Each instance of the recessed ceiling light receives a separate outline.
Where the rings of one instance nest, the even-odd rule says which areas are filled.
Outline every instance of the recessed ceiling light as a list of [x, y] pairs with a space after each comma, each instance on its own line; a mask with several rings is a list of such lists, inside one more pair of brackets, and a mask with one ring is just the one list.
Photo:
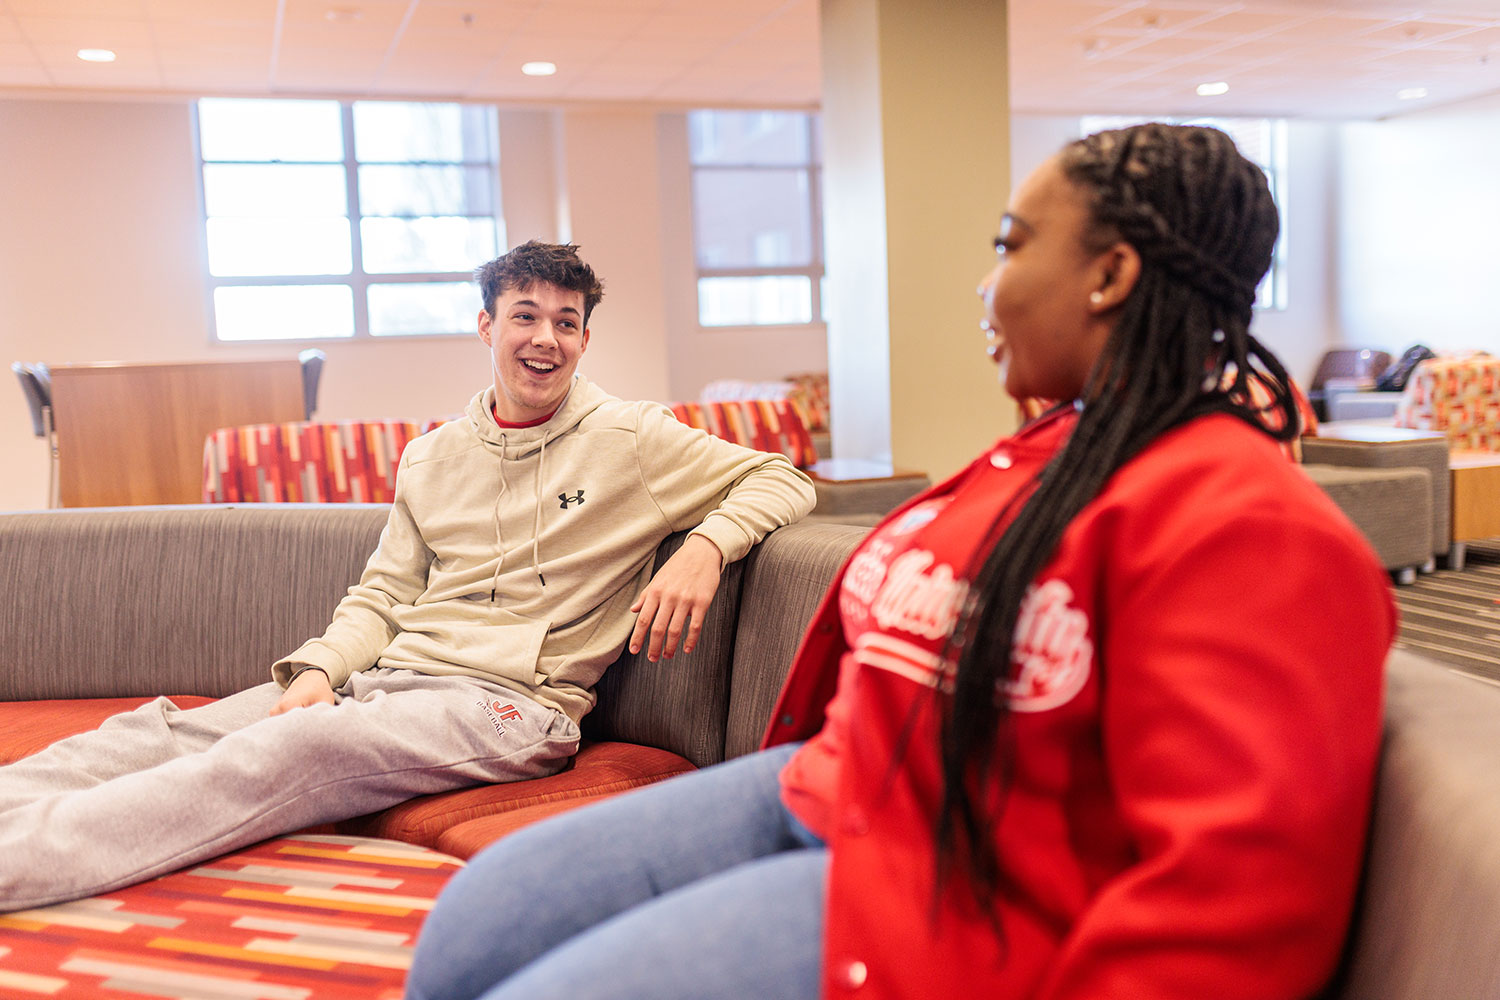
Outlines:
[[1228, 92], [1230, 88], [1227, 82], [1216, 82], [1204, 83], [1197, 86], [1196, 93], [1200, 96], [1215, 96], [1222, 95]]
[[542, 61], [526, 62], [522, 65], [521, 70], [524, 74], [531, 76], [549, 76], [555, 74], [557, 69], [555, 64], [551, 62]]
[[113, 50], [101, 49], [79, 49], [76, 54], [80, 60], [99, 63], [108, 63], [116, 60], [116, 54]]
[[1398, 100], [1416, 100], [1428, 96], [1428, 92], [1426, 88], [1422, 87], [1413, 87], [1399, 90], [1396, 95]]

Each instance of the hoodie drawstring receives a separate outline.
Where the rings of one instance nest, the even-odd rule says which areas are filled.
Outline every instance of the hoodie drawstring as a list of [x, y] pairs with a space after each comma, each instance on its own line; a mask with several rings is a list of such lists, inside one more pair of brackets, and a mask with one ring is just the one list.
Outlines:
[[506, 439], [503, 431], [500, 435], [501, 447], [499, 451], [499, 464], [500, 488], [496, 496], [494, 508], [494, 520], [497, 539], [497, 563], [492, 580], [491, 603], [495, 603], [504, 556], [503, 530], [500, 510], [503, 499], [508, 489], [508, 485], [505, 475], [505, 451]]
[[[540, 566], [539, 538], [542, 527], [543, 492], [545, 479], [545, 447], [547, 438], [544, 434], [541, 440], [536, 481], [536, 498], [531, 545], [532, 567], [543, 588], [546, 584]], [[504, 555], [504, 545], [501, 515], [501, 504], [508, 490], [508, 482], [505, 476], [505, 458], [506, 436], [502, 431], [499, 466], [500, 478], [500, 489], [496, 497], [494, 509], [494, 519], [499, 554], [493, 578], [490, 599], [492, 604], [496, 600]]]
[[543, 486], [545, 479], [545, 448], [548, 436], [544, 433], [541, 438], [538, 460], [538, 469], [536, 479], [536, 504], [532, 537], [532, 546], [533, 568], [543, 588], [545, 587], [545, 579], [540, 569], [539, 538], [542, 526]]

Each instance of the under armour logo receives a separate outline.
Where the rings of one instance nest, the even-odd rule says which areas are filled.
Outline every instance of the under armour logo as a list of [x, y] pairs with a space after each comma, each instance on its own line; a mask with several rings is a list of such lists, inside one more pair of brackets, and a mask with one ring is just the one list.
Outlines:
[[576, 494], [570, 497], [565, 493], [557, 494], [560, 501], [560, 508], [566, 510], [570, 504], [576, 503], [581, 505], [584, 501], [584, 489], [579, 489]]

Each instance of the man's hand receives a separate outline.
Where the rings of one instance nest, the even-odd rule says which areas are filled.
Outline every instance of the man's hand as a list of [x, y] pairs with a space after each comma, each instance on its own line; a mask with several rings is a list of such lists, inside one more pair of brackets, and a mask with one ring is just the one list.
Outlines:
[[685, 626], [687, 630], [681, 646], [683, 653], [691, 652], [696, 645], [701, 631], [702, 621], [718, 587], [723, 561], [723, 555], [715, 544], [700, 535], [690, 535], [681, 547], [655, 575], [629, 610], [640, 613], [628, 647], [631, 653], [638, 653], [649, 634], [648, 661], [657, 662], [663, 655], [669, 659], [674, 656]]
[[334, 704], [336, 700], [327, 675], [322, 669], [315, 668], [300, 671], [269, 714], [275, 716], [297, 708], [307, 707], [319, 703]]

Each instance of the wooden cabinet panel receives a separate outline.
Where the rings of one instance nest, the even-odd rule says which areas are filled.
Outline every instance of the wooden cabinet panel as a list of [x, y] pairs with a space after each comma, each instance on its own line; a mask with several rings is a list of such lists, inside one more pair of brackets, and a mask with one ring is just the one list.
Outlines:
[[205, 437], [217, 427], [254, 423], [296, 421], [305, 417], [301, 364], [294, 359], [267, 361], [61, 365], [51, 368], [53, 407], [57, 441], [60, 502], [64, 507], [188, 503], [201, 502], [202, 454]]

